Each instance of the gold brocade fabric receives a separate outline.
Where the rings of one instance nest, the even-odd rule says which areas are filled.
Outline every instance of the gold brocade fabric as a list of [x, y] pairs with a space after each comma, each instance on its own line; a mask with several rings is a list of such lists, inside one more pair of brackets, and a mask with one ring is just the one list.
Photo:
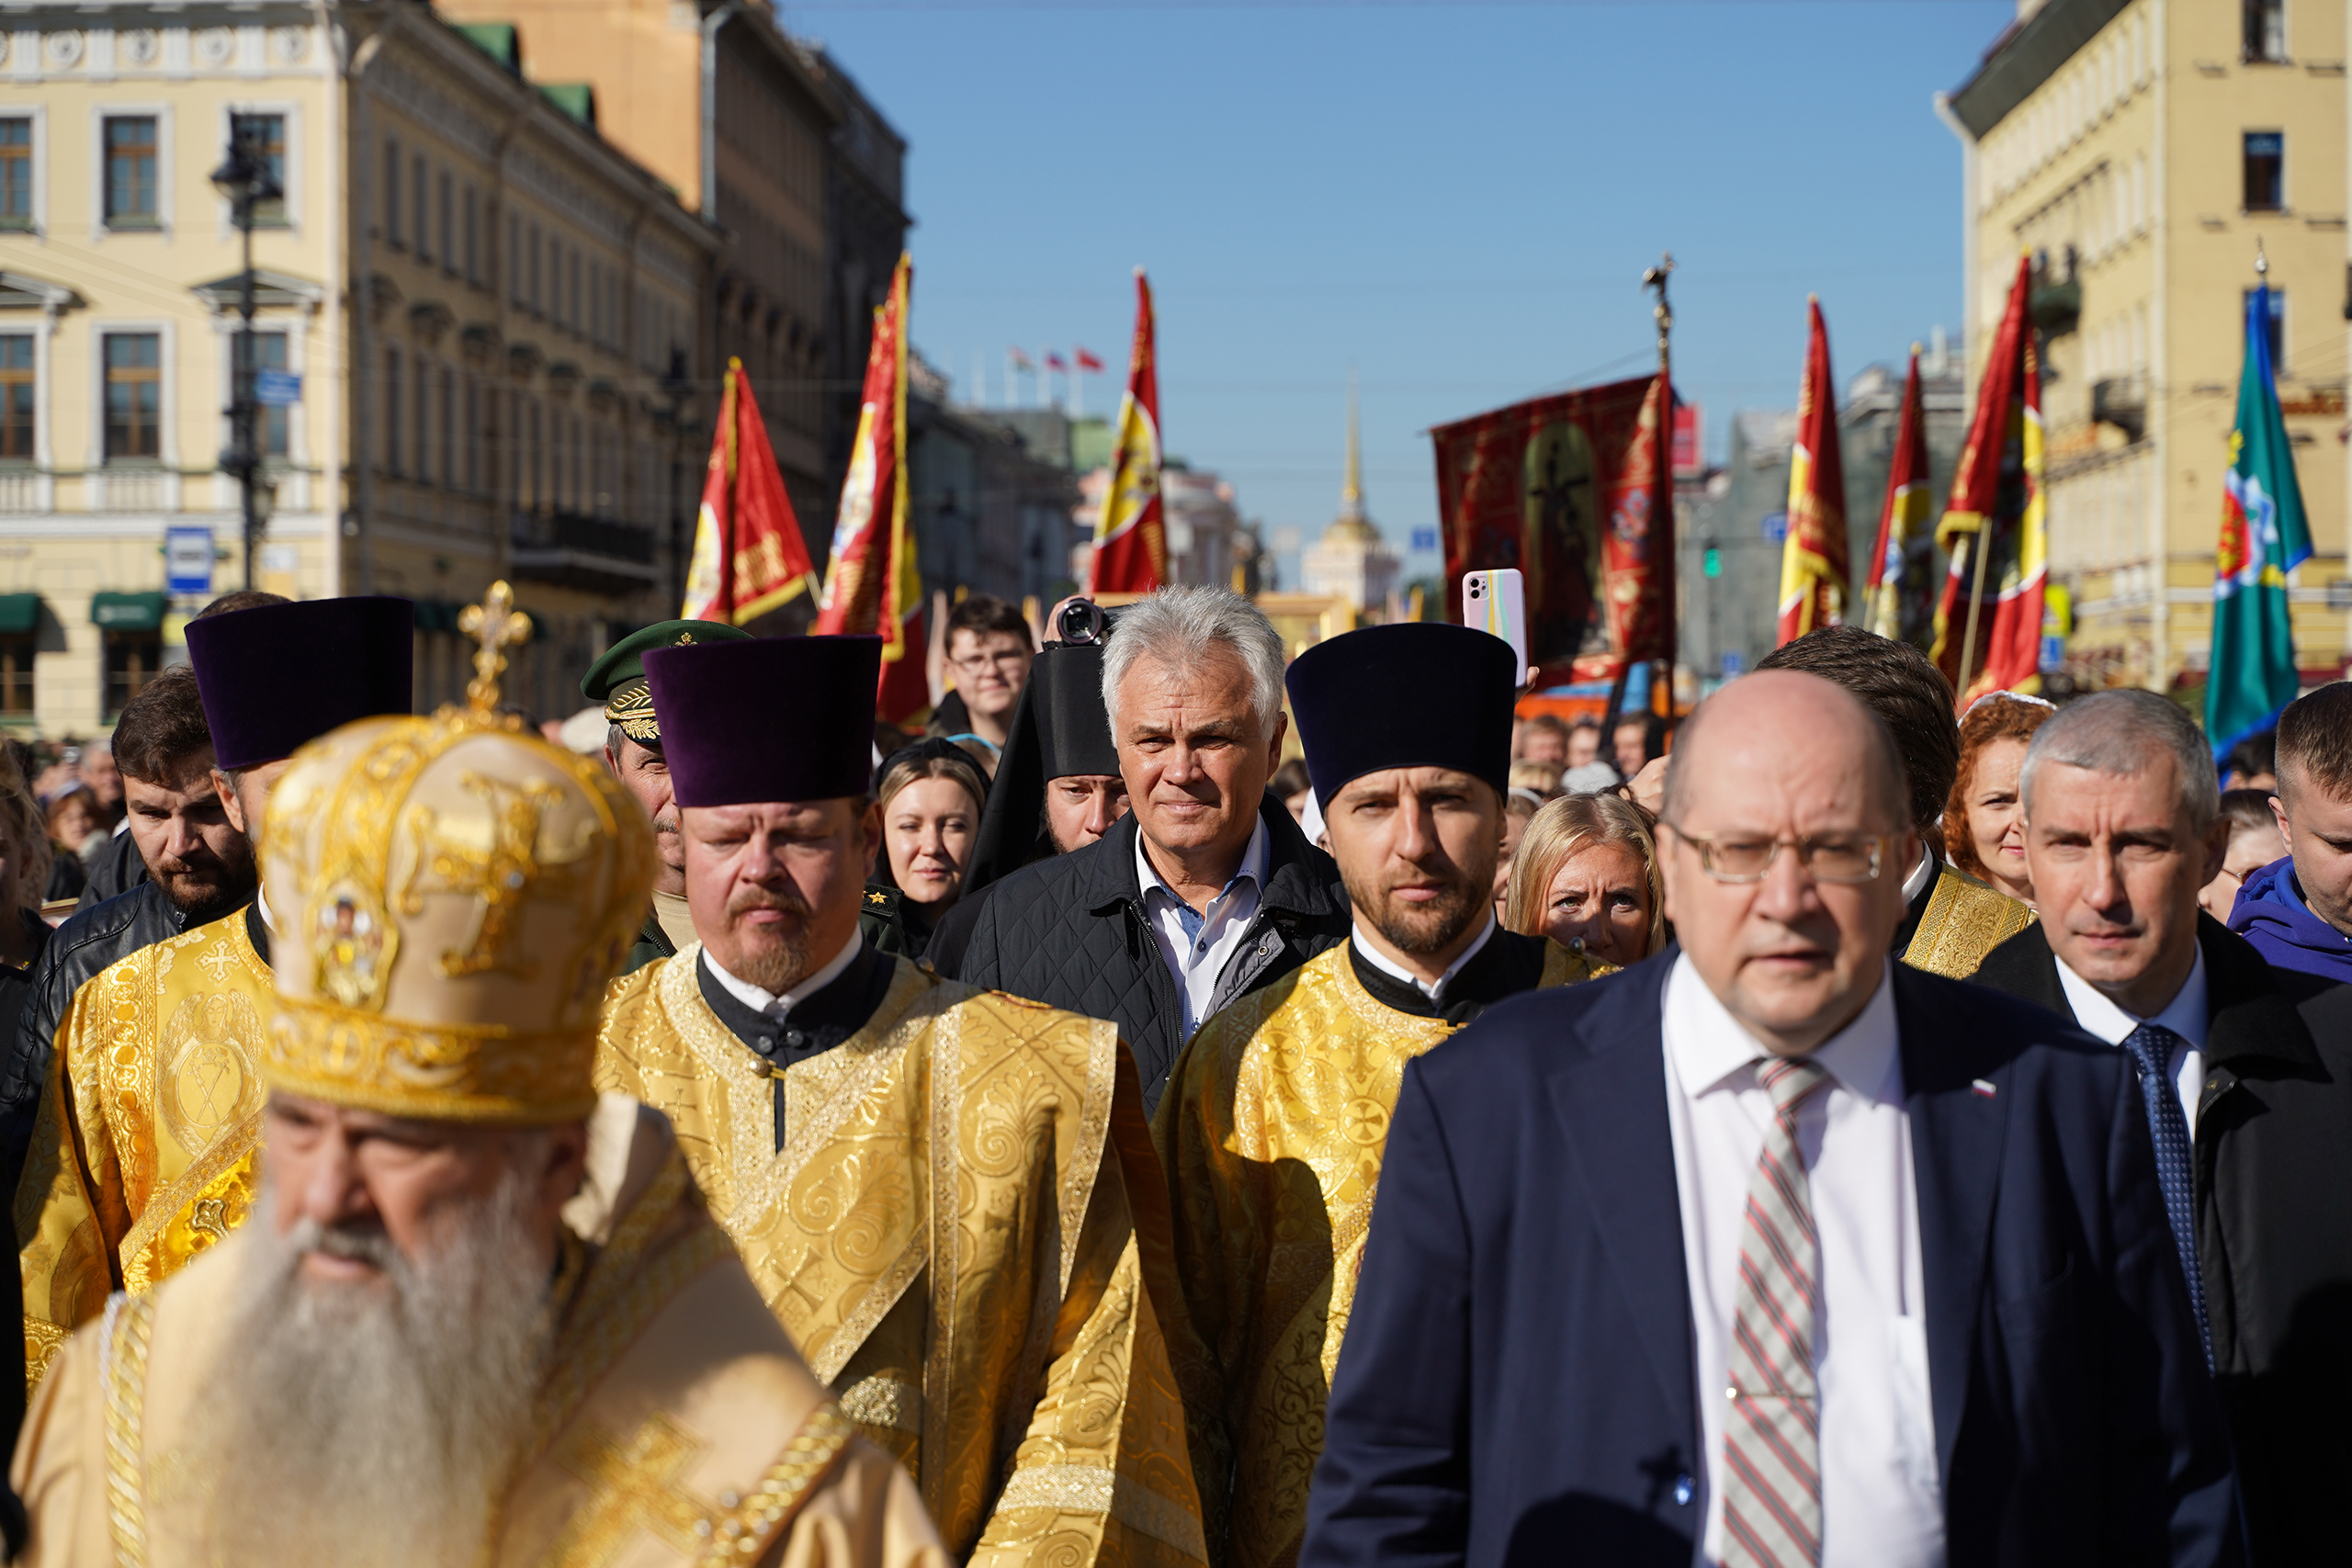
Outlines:
[[[1310, 1480], [1322, 1447], [1329, 1388], [1350, 1314], [1391, 1116], [1407, 1064], [1454, 1032], [1456, 1025], [1386, 1008], [1358, 983], [1345, 943], [1211, 1018], [1182, 1052], [1153, 1127], [1170, 1186], [1177, 1265], [1194, 1337], [1177, 1340], [1177, 1364], [1192, 1426], [1193, 1461], [1205, 1497], [1227, 1497], [1227, 1513], [1210, 1518], [1211, 1559], [1227, 1568], [1265, 1568], [1295, 1562], [1303, 1540]], [[1612, 968], [1548, 943], [1541, 987], [1587, 980]]]
[[[947, 1561], [909, 1477], [856, 1433], [806, 1369], [707, 1213], [662, 1118], [617, 1095], [602, 1101], [590, 1126], [590, 1190], [566, 1210], [565, 1264], [555, 1280], [556, 1338], [513, 1480], [502, 1493], [479, 1568], [654, 1568], [721, 1562], [769, 1568], [946, 1568]], [[225, 1345], [243, 1251], [227, 1246], [147, 1296], [113, 1298], [102, 1320], [78, 1332], [32, 1404], [11, 1476], [33, 1525], [22, 1563], [206, 1568], [201, 1507], [214, 1479], [196, 1394], [219, 1355], [266, 1355], [267, 1348]], [[232, 1471], [238, 1483], [268, 1484]]]
[[36, 1384], [62, 1340], [101, 1310], [110, 1291], [141, 1292], [172, 1275], [244, 1221], [254, 1195], [260, 1111], [266, 1094], [257, 1068], [275, 1000], [271, 969], [254, 950], [240, 913], [140, 950], [102, 971], [80, 987], [62, 1025], [14, 1212], [20, 1247], [28, 1382]]
[[1942, 863], [1928, 906], [1910, 942], [1905, 946], [1901, 961], [1916, 968], [1959, 980], [1972, 976], [1993, 948], [2023, 930], [2035, 919], [2031, 908]]
[[1158, 1176], [1127, 1054], [1112, 1025], [964, 987], [898, 960], [888, 995], [863, 1030], [837, 1047], [789, 1068], [785, 1081], [787, 1143], [778, 1151], [771, 1069], [728, 1032], [699, 996], [697, 945], [616, 981], [608, 1001], [597, 1064], [598, 1087], [637, 1096], [667, 1114], [720, 1224], [734, 1239], [763, 1297], [863, 1433], [909, 1466], [951, 1552], [974, 1563], [1200, 1562], [1204, 1550], [1182, 1412], [1159, 1303], [1171, 1301]]

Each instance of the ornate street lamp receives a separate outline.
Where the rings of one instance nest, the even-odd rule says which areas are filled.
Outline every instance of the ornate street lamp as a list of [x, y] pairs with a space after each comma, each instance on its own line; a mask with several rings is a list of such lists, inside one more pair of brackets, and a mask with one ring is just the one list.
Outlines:
[[220, 455], [219, 468], [241, 483], [243, 532], [243, 587], [256, 587], [258, 547], [274, 497], [265, 497], [264, 457], [259, 437], [259, 406], [256, 398], [254, 322], [255, 310], [253, 234], [256, 208], [284, 196], [255, 130], [242, 120], [232, 119], [233, 131], [226, 160], [210, 176], [215, 188], [232, 204], [232, 221], [242, 234], [243, 260], [239, 300], [240, 324], [233, 358], [231, 444]]

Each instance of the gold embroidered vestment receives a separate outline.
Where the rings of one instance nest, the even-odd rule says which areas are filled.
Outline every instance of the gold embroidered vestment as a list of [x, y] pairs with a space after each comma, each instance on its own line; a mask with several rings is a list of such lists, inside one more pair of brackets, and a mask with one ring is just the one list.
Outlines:
[[1962, 980], [1973, 974], [1992, 949], [2033, 922], [2033, 911], [2026, 905], [1954, 869], [1948, 863], [1939, 863], [1938, 877], [1919, 923], [1900, 958], [1912, 967]]
[[951, 1552], [974, 1563], [1194, 1562], [1202, 1559], [1199, 1515], [1159, 1302], [1171, 1301], [1158, 1173], [1126, 1052], [1113, 1026], [945, 981], [899, 959], [881, 1006], [851, 1039], [784, 1071], [786, 1145], [777, 1147], [773, 1070], [732, 1035], [701, 998], [698, 944], [617, 980], [608, 999], [597, 1065], [598, 1087], [638, 1096], [670, 1117], [696, 1177], [771, 1309], [863, 1432], [909, 1467]]
[[[1208, 1506], [1211, 1559], [1227, 1568], [1261, 1568], [1295, 1562], [1303, 1539], [1309, 1482], [1322, 1447], [1329, 1387], [1348, 1321], [1387, 1133], [1407, 1064], [1456, 1031], [1456, 1025], [1385, 1007], [1357, 980], [1347, 943], [1320, 953], [1285, 980], [1238, 1001], [1204, 1023], [1180, 1056], [1153, 1127], [1170, 1190], [1176, 1261], [1193, 1332], [1174, 1348], [1191, 1427], [1194, 1470]], [[1540, 987], [1583, 981], [1611, 968], [1548, 942]]]
[[271, 969], [254, 948], [241, 912], [132, 953], [81, 985], [61, 1027], [14, 1212], [20, 1249], [28, 1380], [36, 1382], [65, 1336], [97, 1314], [113, 1290], [143, 1293], [243, 1223], [254, 1196], [260, 1111], [266, 1094], [256, 1068], [276, 1004]]
[[[501, 1495], [481, 1568], [658, 1568], [721, 1562], [768, 1568], [948, 1568], [910, 1482], [887, 1456], [855, 1437], [759, 1299], [726, 1237], [712, 1222], [662, 1118], [620, 1096], [606, 1096], [590, 1124], [590, 1183], [567, 1209], [566, 1261], [553, 1284], [557, 1333], [514, 1482]], [[104, 1316], [71, 1340], [32, 1404], [11, 1476], [33, 1522], [23, 1563], [203, 1568], [199, 1507], [210, 1477], [196, 1395], [217, 1355], [266, 1355], [267, 1346], [228, 1348], [221, 1341], [233, 1310], [243, 1244], [229, 1245], [147, 1295], [113, 1297]]]

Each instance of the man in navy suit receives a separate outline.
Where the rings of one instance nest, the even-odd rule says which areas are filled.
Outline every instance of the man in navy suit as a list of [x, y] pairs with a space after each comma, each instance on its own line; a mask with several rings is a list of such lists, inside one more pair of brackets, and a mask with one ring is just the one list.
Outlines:
[[1317, 1472], [1302, 1564], [1499, 1562], [1769, 1565], [2199, 1564], [2234, 1561], [2236, 1526], [2227, 1448], [2129, 1064], [2037, 1007], [1889, 963], [1903, 870], [1917, 859], [1898, 759], [1883, 727], [1847, 693], [1814, 676], [1781, 671], [1749, 676], [1710, 702], [1685, 730], [1668, 773], [1659, 849], [1679, 946], [1616, 977], [1508, 1001], [1407, 1068]]

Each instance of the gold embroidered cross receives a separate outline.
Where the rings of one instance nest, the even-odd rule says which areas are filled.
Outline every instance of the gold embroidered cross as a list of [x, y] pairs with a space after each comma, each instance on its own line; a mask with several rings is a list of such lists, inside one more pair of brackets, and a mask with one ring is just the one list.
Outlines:
[[549, 782], [534, 779], [518, 784], [468, 771], [459, 775], [463, 786], [484, 801], [491, 840], [486, 849], [457, 840], [438, 830], [430, 808], [418, 807], [413, 818], [423, 854], [403, 897], [403, 908], [408, 914], [422, 913], [424, 893], [450, 892], [471, 895], [481, 901], [481, 917], [469, 947], [444, 952], [437, 964], [441, 975], [454, 976], [503, 968], [527, 975], [528, 962], [509, 965], [503, 961], [514, 915], [535, 883], [548, 897], [563, 897], [571, 881], [571, 864], [540, 862], [537, 844], [542, 815], [560, 803], [561, 792]]
[[466, 606], [458, 615], [459, 633], [477, 639], [481, 646], [474, 657], [476, 676], [467, 686], [468, 705], [476, 713], [487, 715], [499, 705], [500, 678], [507, 665], [506, 649], [527, 642], [532, 628], [528, 616], [514, 608], [514, 594], [505, 581], [493, 581], [481, 604]]
[[591, 1421], [579, 1422], [555, 1451], [558, 1464], [587, 1483], [590, 1495], [572, 1516], [545, 1561], [600, 1564], [614, 1562], [629, 1537], [639, 1528], [650, 1529], [677, 1550], [692, 1556], [706, 1545], [696, 1530], [716, 1510], [675, 1483], [705, 1446], [662, 1415], [655, 1414], [624, 1443], [617, 1443]]
[[229, 971], [236, 963], [234, 955], [224, 946], [213, 946], [197, 960], [198, 965], [205, 968], [215, 985], [224, 984]]

